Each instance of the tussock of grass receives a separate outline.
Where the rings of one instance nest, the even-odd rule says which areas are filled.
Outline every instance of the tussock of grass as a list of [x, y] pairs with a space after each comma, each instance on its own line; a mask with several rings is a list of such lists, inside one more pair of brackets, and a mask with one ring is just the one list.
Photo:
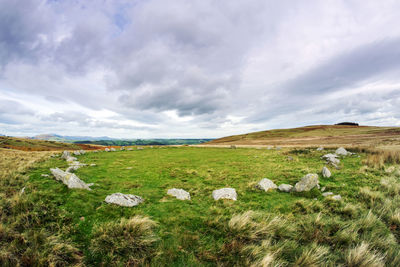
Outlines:
[[154, 256], [155, 250], [155, 244], [157, 240], [154, 230], [156, 223], [148, 218], [146, 217], [136, 216], [129, 219], [122, 218], [119, 222], [108, 222], [98, 225], [93, 231], [90, 249], [95, 256], [103, 258], [103, 262], [107, 262], [115, 264], [120, 264], [137, 265], [145, 263]]
[[355, 247], [348, 250], [346, 257], [346, 262], [347, 266], [352, 267], [381, 267], [385, 266], [385, 255], [383, 255], [375, 251], [370, 249], [368, 244], [364, 242], [361, 243], [361, 244]]
[[314, 243], [309, 247], [303, 250], [301, 255], [297, 258], [295, 262], [295, 266], [300, 266], [315, 267], [323, 265], [323, 263], [327, 261], [324, 260], [329, 251], [329, 248], [317, 245], [318, 244]]
[[370, 150], [369, 153], [368, 157], [364, 160], [364, 163], [371, 167], [384, 169], [385, 164], [392, 165], [396, 164], [400, 164], [400, 151], [394, 150], [380, 150], [374, 149], [376, 150]]

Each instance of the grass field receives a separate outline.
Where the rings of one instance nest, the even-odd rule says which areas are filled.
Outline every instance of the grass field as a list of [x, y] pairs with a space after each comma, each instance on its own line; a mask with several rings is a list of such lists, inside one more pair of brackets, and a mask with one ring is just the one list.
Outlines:
[[[0, 263], [12, 266], [16, 264], [85, 265], [216, 266], [341, 266], [396, 266], [400, 264], [399, 246], [400, 228], [400, 172], [395, 169], [389, 174], [381, 168], [373, 168], [363, 164], [371, 156], [362, 152], [342, 159], [340, 170], [331, 169], [333, 174], [331, 178], [322, 178], [320, 172], [325, 162], [319, 158], [328, 151], [317, 152], [313, 149], [286, 149], [280, 150], [171, 147], [104, 153], [87, 153], [79, 158], [80, 162], [97, 165], [78, 169], [76, 174], [87, 183], [95, 183], [92, 191], [72, 190], [50, 177], [43, 177], [51, 167], [67, 168], [66, 162], [59, 158], [50, 158], [34, 165], [30, 170], [19, 170], [2, 178], [1, 218], [0, 237], [1, 242]], [[343, 201], [334, 201], [321, 195], [320, 191], [315, 189], [306, 193], [263, 192], [253, 186], [265, 176], [276, 183], [295, 183], [307, 173], [319, 173], [321, 186], [343, 197]], [[145, 202], [134, 208], [125, 208], [104, 203], [106, 195], [116, 192], [135, 194], [144, 198]], [[212, 191], [224, 187], [234, 187], [238, 193], [238, 200], [234, 202], [228, 200], [214, 201], [211, 196]], [[166, 190], [173, 187], [182, 188], [190, 192], [192, 201], [181, 201], [166, 195]], [[25, 193], [21, 195], [20, 190], [24, 185]], [[289, 162], [288, 155], [295, 159]]]
[[361, 146], [366, 147], [395, 148], [400, 149], [400, 127], [352, 126], [334, 125], [317, 125], [288, 129], [281, 129], [257, 132], [239, 135], [231, 136], [213, 140], [207, 143], [209, 145], [230, 145], [232, 144], [246, 146], [250, 145], [255, 146], [269, 145], [293, 147], [303, 147], [318, 146], [322, 144], [327, 147], [336, 147], [340, 146], [353, 147], [357, 147]]

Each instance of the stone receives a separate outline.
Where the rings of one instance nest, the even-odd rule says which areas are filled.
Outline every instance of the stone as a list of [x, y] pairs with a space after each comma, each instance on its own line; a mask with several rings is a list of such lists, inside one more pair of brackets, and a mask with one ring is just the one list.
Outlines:
[[110, 152], [111, 151], [115, 152], [117, 150], [114, 148], [110, 148]]
[[277, 185], [269, 179], [265, 178], [264, 178], [257, 184], [257, 188], [258, 188], [267, 192], [268, 190], [273, 189], [277, 189]]
[[25, 192], [25, 187], [23, 187], [20, 191], [20, 195], [23, 195]]
[[70, 162], [77, 161], [77, 158], [76, 157], [68, 156], [66, 159], [67, 162]]
[[49, 177], [49, 175], [47, 174], [41, 174], [41, 177]]
[[120, 148], [121, 152], [122, 151], [126, 149], [123, 147]]
[[319, 147], [315, 150], [319, 151], [323, 151], [325, 149], [323, 147]]
[[133, 148], [129, 148], [126, 150], [131, 151], [133, 150]]
[[92, 167], [95, 166], [97, 166], [97, 165], [93, 163], [89, 165]]
[[91, 190], [89, 186], [84, 182], [78, 178], [75, 174], [67, 172], [65, 172], [58, 168], [50, 169], [51, 173], [54, 175], [55, 179], [64, 183], [69, 188], [74, 189], [72, 188], [78, 189], [82, 189]]
[[293, 161], [294, 159], [292, 156], [288, 156], [287, 159], [289, 161]]
[[100, 151], [96, 150], [91, 151], [94, 153], [98, 153]]
[[232, 149], [236, 149], [237, 148], [236, 145], [231, 145], [230, 148]]
[[191, 200], [189, 192], [185, 191], [186, 190], [173, 188], [167, 191], [167, 194], [175, 197], [180, 200]]
[[267, 150], [269, 150], [273, 149], [273, 146], [267, 146]]
[[283, 184], [279, 185], [278, 189], [283, 192], [291, 192], [293, 188], [293, 186], [288, 184]]
[[105, 202], [107, 203], [119, 205], [119, 206], [130, 207], [136, 206], [143, 202], [145, 200], [139, 196], [134, 195], [130, 194], [114, 193], [110, 195], [109, 195], [105, 198]]
[[143, 150], [143, 147], [137, 147], [137, 150]]
[[331, 192], [324, 192], [326, 193], [322, 193], [322, 197], [323, 196], [325, 197], [330, 196], [334, 194]]
[[61, 158], [66, 159], [67, 159], [67, 157], [71, 156], [71, 152], [67, 151], [63, 151]]
[[339, 148], [335, 151], [335, 155], [336, 154], [340, 156], [346, 156], [351, 154], [351, 152], [348, 152], [345, 148], [341, 147]]
[[278, 146], [277, 145], [276, 150], [281, 150], [282, 148]]
[[386, 173], [392, 173], [396, 170], [395, 166], [391, 166], [386, 169], [385, 170]]
[[133, 167], [126, 167], [127, 170], [129, 170], [133, 169]]
[[306, 174], [301, 180], [295, 184], [294, 189], [294, 191], [298, 192], [309, 191], [315, 187], [318, 187], [319, 185], [318, 175], [316, 174]]
[[324, 166], [322, 170], [322, 175], [324, 178], [328, 178], [331, 177], [331, 173], [329, 169], [328, 168]]
[[79, 150], [80, 154], [82, 155], [86, 153], [86, 151], [84, 150]]
[[339, 201], [343, 198], [339, 195], [335, 195], [331, 197], [333, 200]]
[[111, 150], [109, 148], [105, 148], [105, 152], [109, 152]]
[[335, 154], [327, 154], [321, 157], [324, 158], [327, 160], [327, 163], [334, 164], [334, 166], [335, 166], [340, 163], [340, 160], [336, 158], [339, 157]]
[[73, 161], [69, 163], [69, 167], [67, 168], [66, 172], [73, 172], [80, 168], [81, 167], [86, 166], [86, 164], [81, 163], [77, 161]]
[[214, 200], [225, 199], [230, 199], [236, 201], [237, 199], [237, 194], [235, 189], [233, 188], [223, 188], [221, 189], [213, 190], [212, 195], [214, 199]]
[[77, 156], [81, 155], [80, 151], [74, 151], [73, 154]]
[[321, 192], [324, 192], [326, 189], [326, 187], [322, 187], [321, 190]]

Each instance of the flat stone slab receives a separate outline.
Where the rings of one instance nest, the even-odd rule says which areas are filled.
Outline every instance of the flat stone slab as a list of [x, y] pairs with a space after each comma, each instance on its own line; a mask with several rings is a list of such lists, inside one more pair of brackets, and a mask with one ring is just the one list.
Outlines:
[[316, 174], [307, 174], [307, 175], [303, 177], [300, 181], [296, 183], [294, 187], [294, 191], [298, 192], [309, 191], [315, 187], [318, 187], [319, 185], [318, 175]]
[[54, 168], [50, 169], [50, 170], [56, 180], [63, 182], [68, 188], [75, 189], [82, 189], [91, 190], [89, 186], [75, 175], [75, 174], [67, 172], [65, 172], [58, 168], [52, 169]]
[[172, 188], [167, 191], [167, 194], [175, 197], [180, 200], [190, 200], [190, 193], [182, 189], [180, 189]]
[[279, 185], [278, 189], [283, 192], [291, 192], [293, 188], [293, 186], [288, 184], [283, 184]]
[[257, 189], [258, 188], [267, 192], [268, 191], [273, 189], [277, 189], [278, 188], [276, 184], [274, 182], [267, 178], [263, 178], [257, 185]]
[[126, 207], [133, 207], [138, 205], [144, 201], [144, 199], [139, 196], [134, 195], [130, 194], [114, 193], [110, 195], [109, 195], [105, 198], [105, 202], [112, 204], [113, 204]]
[[236, 201], [237, 199], [237, 194], [235, 189], [233, 188], [223, 188], [221, 189], [213, 190], [212, 195], [214, 199], [214, 200], [225, 199], [230, 199]]

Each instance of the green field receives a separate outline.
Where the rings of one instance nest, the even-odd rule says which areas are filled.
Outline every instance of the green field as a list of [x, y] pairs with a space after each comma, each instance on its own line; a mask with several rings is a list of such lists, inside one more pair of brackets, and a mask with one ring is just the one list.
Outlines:
[[[287, 150], [203, 148], [180, 147], [176, 148], [161, 148], [103, 153], [87, 153], [79, 157], [80, 162], [97, 166], [79, 168], [76, 173], [86, 183], [95, 183], [91, 191], [70, 189], [51, 177], [42, 177], [41, 174], [50, 174], [49, 168], [55, 167], [66, 168], [68, 164], [60, 158], [52, 158], [41, 163], [30, 171], [24, 195], [13, 202], [1, 202], [3, 215], [7, 211], [8, 217], [2, 216], [3, 228], [21, 232], [28, 241], [39, 232], [47, 231], [45, 241], [55, 235], [62, 248], [55, 251], [47, 242], [30, 244], [15, 244], [15, 253], [25, 254], [24, 245], [32, 248], [30, 257], [49, 261], [44, 251], [37, 257], [34, 248], [58, 255], [65, 250], [67, 254], [55, 259], [55, 265], [83, 264], [88, 265], [112, 264], [118, 265], [185, 266], [230, 266], [235, 265], [274, 266], [281, 264], [285, 266], [335, 266], [348, 264], [351, 252], [364, 254], [379, 263], [395, 266], [400, 262], [398, 237], [400, 232], [395, 220], [397, 214], [400, 226], [399, 199], [398, 192], [380, 185], [383, 171], [366, 167], [362, 164], [365, 154], [353, 155], [342, 159], [340, 171], [332, 169], [332, 178], [321, 178], [320, 172], [325, 163], [320, 157], [328, 151], [317, 152], [313, 149]], [[321, 192], [315, 189], [306, 193], [264, 192], [255, 188], [255, 184], [265, 176], [277, 184], [284, 183], [294, 184], [307, 173], [319, 173], [321, 186], [343, 197], [341, 202], [322, 197]], [[106, 195], [116, 192], [135, 194], [144, 198], [145, 202], [136, 207], [128, 208], [105, 203]], [[119, 223], [122, 218], [142, 218], [137, 216], [147, 217], [156, 223], [154, 228], [149, 226], [144, 235]], [[236, 202], [229, 200], [214, 201], [211, 195], [212, 190], [230, 186], [237, 190], [238, 198]], [[182, 201], [166, 195], [166, 190], [175, 187], [190, 191], [192, 201]], [[3, 243], [2, 265], [15, 263], [7, 257]], [[399, 189], [397, 174], [392, 174], [391, 187]], [[141, 244], [122, 242], [131, 238], [145, 241]], [[382, 210], [383, 203], [390, 211]], [[353, 265], [354, 266], [383, 266], [379, 265]], [[289, 162], [288, 155], [295, 159]], [[152, 241], [145, 244], [146, 238]], [[265, 264], [272, 260], [272, 265]]]

